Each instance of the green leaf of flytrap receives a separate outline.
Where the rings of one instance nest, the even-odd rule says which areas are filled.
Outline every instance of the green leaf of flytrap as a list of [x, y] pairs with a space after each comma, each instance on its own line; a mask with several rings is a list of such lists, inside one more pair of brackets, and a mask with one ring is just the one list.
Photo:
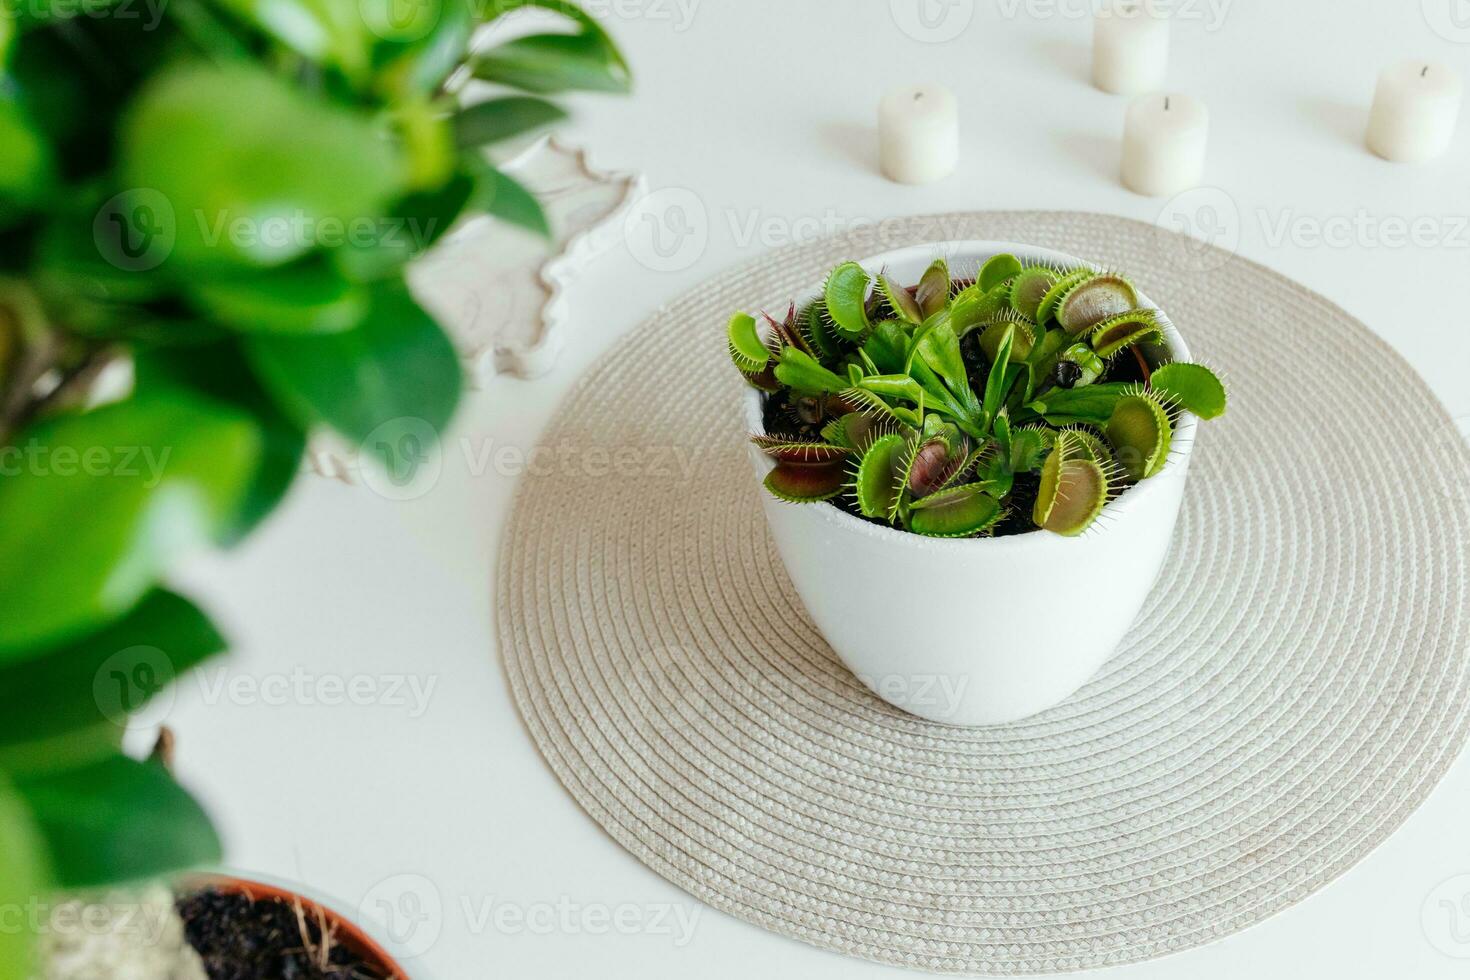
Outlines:
[[1110, 358], [1129, 346], [1158, 338], [1162, 333], [1156, 314], [1150, 310], [1140, 310], [1125, 313], [1105, 319], [1092, 328], [1089, 343], [1099, 357]]
[[840, 331], [850, 337], [857, 337], [867, 332], [871, 326], [866, 309], [868, 291], [871, 280], [866, 271], [857, 262], [848, 262], [839, 266], [830, 273], [824, 288], [824, 296], [830, 318]]
[[744, 374], [751, 374], [764, 368], [771, 358], [771, 351], [760, 336], [755, 318], [742, 312], [733, 315], [727, 328], [727, 341], [730, 355], [737, 368]]
[[814, 394], [827, 393], [839, 393], [850, 387], [848, 380], [825, 368], [810, 355], [793, 347], [784, 347], [775, 370], [776, 377], [781, 383], [801, 392]]
[[909, 530], [921, 535], [939, 537], [968, 537], [981, 533], [994, 525], [1002, 515], [1003, 509], [997, 500], [985, 493], [985, 485], [971, 484], [943, 490], [912, 503], [909, 518]]
[[1012, 281], [1010, 288], [1010, 301], [1012, 309], [1033, 322], [1037, 322], [1037, 315], [1042, 300], [1058, 280], [1057, 271], [1047, 266], [1031, 266], [1023, 269]]
[[901, 319], [913, 324], [920, 324], [925, 318], [917, 301], [906, 288], [899, 285], [886, 275], [880, 275], [878, 279], [879, 287], [891, 310]]
[[764, 482], [766, 489], [778, 498], [791, 503], [802, 503], [826, 500], [838, 495], [845, 484], [845, 475], [841, 466], [811, 466], [780, 463], [768, 474]]
[[952, 284], [951, 278], [947, 262], [943, 259], [938, 259], [930, 265], [921, 278], [914, 297], [920, 307], [920, 323], [942, 311], [948, 306]]
[[1106, 273], [1089, 276], [1071, 287], [1057, 301], [1055, 315], [1059, 325], [1074, 335], [1092, 329], [1104, 321], [1132, 311], [1137, 307], [1137, 294], [1132, 285], [1121, 276]]
[[988, 293], [1022, 272], [1022, 264], [1014, 255], [1003, 253], [991, 257], [981, 267], [977, 276], [977, 285], [982, 292]]
[[[1157, 311], [1135, 309], [1138, 295], [1129, 281], [1114, 273], [1025, 264], [1003, 254], [984, 263], [974, 282], [955, 291], [945, 260], [933, 262], [912, 290], [883, 272], [874, 281], [858, 263], [844, 263], [830, 273], [820, 298], [783, 323], [771, 321], [780, 342], [779, 364], [769, 373], [793, 426], [756, 441], [777, 466], [766, 482], [772, 493], [789, 501], [824, 500], [838, 494], [837, 473], [852, 458], [857, 465], [847, 485], [861, 515], [916, 534], [961, 537], [987, 533], [1010, 510], [1029, 510], [1037, 527], [1069, 537], [1091, 528], [1113, 493], [1159, 473], [1167, 463], [1175, 410], [1190, 410], [1209, 418], [1225, 411], [1225, 391], [1213, 374], [1197, 365], [1173, 363], [1137, 374], [1131, 358], [1119, 362], [1112, 356], [1138, 343], [1156, 343], [1150, 352], [1168, 355]], [[739, 314], [730, 329], [730, 355], [742, 373], [768, 360], [777, 343], [761, 344], [752, 319]], [[831, 327], [820, 345], [815, 324]]]
[[1059, 303], [1069, 290], [1097, 274], [1090, 269], [1080, 268], [1066, 273], [1057, 278], [1039, 302], [1035, 319], [1038, 325], [1046, 326], [1053, 318]]
[[900, 492], [901, 468], [908, 441], [898, 433], [880, 437], [874, 441], [860, 461], [855, 484], [858, 503], [863, 515], [873, 518], [888, 518]]
[[1206, 420], [1216, 418], [1224, 414], [1227, 406], [1227, 395], [1225, 387], [1211, 370], [1203, 365], [1173, 361], [1154, 371], [1150, 380], [1150, 387], [1161, 397]]
[[1154, 396], [1145, 393], [1126, 396], [1119, 400], [1106, 427], [1106, 434], [1113, 446], [1119, 463], [1131, 479], [1141, 480], [1157, 475], [1166, 463], [1171, 443], [1172, 427], [1167, 412]]

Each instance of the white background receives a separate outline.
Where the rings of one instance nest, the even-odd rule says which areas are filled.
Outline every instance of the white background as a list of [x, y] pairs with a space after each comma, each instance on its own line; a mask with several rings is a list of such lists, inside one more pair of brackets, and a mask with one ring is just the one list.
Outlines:
[[[892, 215], [991, 208], [1083, 209], [1157, 220], [1164, 203], [1128, 194], [1115, 179], [1124, 102], [1086, 84], [1090, 28], [1083, 0], [930, 0], [950, 40], [912, 38], [897, 26], [909, 0], [686, 0], [606, 0], [593, 4], [625, 48], [638, 80], [633, 99], [578, 97], [568, 135], [606, 168], [642, 170], [653, 188], [682, 188], [695, 233], [672, 272], [647, 268], [644, 238], [604, 255], [572, 289], [570, 348], [553, 374], [532, 382], [503, 379], [467, 399], [447, 443], [441, 479], [423, 497], [403, 503], [315, 477], [302, 477], [287, 504], [245, 549], [193, 562], [179, 581], [215, 612], [234, 640], [234, 654], [182, 682], [168, 720], [180, 733], [179, 771], [221, 822], [232, 866], [303, 882], [351, 907], [381, 898], [418, 900], [427, 914], [410, 938], [424, 954], [408, 964], [439, 980], [503, 977], [892, 977], [899, 973], [792, 942], [699, 906], [625, 853], [573, 804], [533, 749], [510, 700], [494, 641], [494, 567], [517, 467], [493, 464], [496, 449], [529, 449], [573, 381], [650, 312], [721, 269], [793, 240]], [[1417, 0], [1199, 0], [1175, 25], [1170, 87], [1204, 98], [1213, 114], [1208, 181], [1242, 252], [1321, 291], [1361, 318], [1413, 362], [1457, 417], [1470, 416], [1470, 228], [1470, 124], [1445, 159], [1425, 166], [1387, 165], [1360, 148], [1377, 69], [1400, 57], [1432, 57], [1465, 72], [1470, 39], [1438, 34]], [[1446, 906], [1470, 893], [1470, 878], [1436, 888], [1470, 869], [1470, 763], [1462, 758], [1425, 806], [1384, 846], [1339, 881], [1294, 909], [1218, 944], [1106, 975], [1130, 978], [1467, 976], [1470, 957], [1470, 899], [1455, 943]], [[876, 176], [873, 123], [880, 94], [896, 84], [931, 80], [950, 85], [962, 103], [962, 164], [956, 176], [929, 188], [901, 188]], [[344, 679], [410, 674], [436, 686], [421, 717], [406, 704], [322, 705], [290, 694], [283, 704], [227, 685], [269, 683], [297, 672]], [[665, 905], [697, 918], [689, 943], [658, 929], [593, 936], [580, 912], [629, 904], [645, 924]], [[1419, 218], [1433, 248], [1390, 242], [1395, 222]], [[553, 931], [517, 926], [500, 907], [553, 917]], [[1445, 26], [1454, 0], [1428, 0]], [[1341, 235], [1331, 245], [1312, 239], [1322, 229]]]

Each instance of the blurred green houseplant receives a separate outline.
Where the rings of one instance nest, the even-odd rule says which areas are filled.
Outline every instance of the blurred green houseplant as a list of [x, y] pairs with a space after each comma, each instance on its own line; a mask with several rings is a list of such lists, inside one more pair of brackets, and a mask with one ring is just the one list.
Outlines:
[[[223, 639], [200, 608], [159, 584], [177, 555], [196, 546], [238, 543], [280, 502], [300, 467], [308, 431], [328, 426], [392, 468], [412, 463], [396, 457], [398, 426], [447, 423], [459, 396], [458, 358], [441, 330], [407, 292], [403, 268], [468, 212], [484, 212], [541, 233], [546, 220], [533, 197], [487, 161], [481, 147], [556, 121], [564, 112], [543, 97], [575, 89], [626, 92], [630, 73], [612, 41], [582, 10], [555, 0], [6, 0], [0, 27], [0, 907], [23, 910], [54, 891], [142, 878], [218, 859], [218, 840], [203, 812], [160, 766], [121, 753], [122, 725], [175, 675], [223, 649]], [[533, 6], [562, 26], [477, 51], [470, 43], [476, 27]], [[134, 364], [130, 394], [95, 406], [89, 396], [100, 369], [122, 358]], [[0, 979], [25, 976], [30, 936], [0, 928]], [[461, 109], [451, 88], [468, 75], [518, 91]]]

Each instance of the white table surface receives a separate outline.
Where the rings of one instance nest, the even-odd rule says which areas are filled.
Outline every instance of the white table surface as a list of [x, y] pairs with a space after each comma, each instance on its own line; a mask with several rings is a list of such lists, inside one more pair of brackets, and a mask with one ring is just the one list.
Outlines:
[[[434, 489], [406, 503], [315, 477], [302, 477], [286, 505], [243, 550], [192, 561], [178, 579], [213, 610], [234, 639], [235, 653], [182, 682], [167, 720], [180, 733], [179, 771], [218, 815], [232, 866], [304, 882], [350, 906], [393, 899], [411, 946], [424, 952], [408, 964], [439, 980], [483, 978], [894, 977], [900, 972], [816, 950], [702, 907], [625, 853], [572, 803], [533, 748], [510, 699], [496, 648], [492, 601], [498, 542], [517, 480], [513, 457], [494, 453], [530, 449], [572, 382], [650, 312], [717, 271], [789, 241], [892, 215], [966, 209], [1088, 209], [1155, 221], [1163, 204], [1125, 192], [1115, 176], [1125, 102], [1086, 84], [1090, 27], [1082, 0], [929, 0], [940, 31], [964, 27], [952, 41], [926, 42], [903, 34], [886, 0], [595, 0], [638, 75], [635, 98], [577, 98], [569, 139], [592, 148], [598, 165], [644, 171], [652, 188], [683, 188], [696, 235], [672, 272], [645, 267], [646, 242], [611, 250], [571, 290], [571, 346], [553, 373], [534, 381], [503, 380], [465, 399]], [[1196, 0], [1173, 32], [1172, 86], [1208, 101], [1213, 125], [1207, 182], [1222, 189], [1243, 252], [1330, 296], [1388, 340], [1421, 371], [1455, 416], [1469, 417], [1470, 124], [1444, 160], [1423, 166], [1387, 165], [1359, 147], [1378, 67], [1400, 57], [1425, 57], [1470, 68], [1470, 35], [1442, 37], [1449, 0], [1274, 0]], [[1105, 972], [1108, 977], [1466, 977], [1470, 952], [1470, 897], [1456, 926], [1442, 901], [1470, 893], [1470, 878], [1435, 891], [1445, 880], [1470, 873], [1470, 762], [1463, 757], [1421, 810], [1381, 848], [1324, 892], [1244, 933], [1164, 960]], [[876, 176], [873, 125], [878, 98], [891, 85], [933, 79], [958, 92], [963, 124], [961, 171], [934, 187], [902, 188]], [[377, 704], [331, 704], [332, 683], [375, 685]], [[1434, 248], [1396, 242], [1395, 223], [1417, 218]], [[435, 685], [421, 714], [393, 676]]]

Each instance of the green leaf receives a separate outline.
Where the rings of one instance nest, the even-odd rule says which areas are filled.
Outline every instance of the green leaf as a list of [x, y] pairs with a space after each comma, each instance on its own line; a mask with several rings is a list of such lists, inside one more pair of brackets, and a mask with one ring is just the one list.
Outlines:
[[1081, 373], [1072, 386], [1073, 390], [1080, 390], [1095, 383], [1108, 368], [1102, 357], [1087, 344], [1079, 342], [1069, 346], [1059, 353], [1055, 363], [1068, 362], [1076, 365]]
[[[381, 11], [393, 33], [380, 32], [387, 42], [375, 48], [375, 58], [382, 61], [375, 74], [377, 83], [383, 90], [398, 93], [429, 95], [441, 91], [449, 77], [464, 63], [473, 33], [480, 19], [468, 0], [445, 0], [429, 3], [405, 2], [401, 0], [371, 0], [371, 8], [363, 8], [366, 15], [372, 17], [371, 9]], [[433, 22], [425, 34], [425, 21]]]
[[120, 724], [128, 712], [140, 709], [175, 677], [224, 649], [224, 640], [204, 613], [182, 596], [163, 590], [154, 590], [122, 618], [87, 636], [50, 648], [27, 651], [29, 659], [0, 664], [0, 746], [50, 738], [96, 725]]
[[453, 0], [434, 0], [430, 2], [405, 2], [401, 0], [355, 0], [359, 14], [375, 38], [392, 43], [413, 43], [428, 37], [446, 21], [459, 23], [458, 13], [463, 5]]
[[1090, 276], [1064, 294], [1056, 304], [1055, 316], [1059, 324], [1070, 333], [1075, 334], [1094, 329], [1103, 322], [1134, 310], [1137, 304], [1137, 295], [1132, 285], [1123, 277], [1107, 273]]
[[[5, 149], [0, 155], [0, 221], [11, 208], [38, 200], [50, 187], [54, 168], [50, 147], [32, 126], [24, 108], [0, 89], [0, 145]], [[13, 15], [8, 9], [0, 19], [9, 24]]]
[[832, 443], [852, 449], [861, 453], [865, 452], [874, 440], [882, 435], [890, 433], [893, 422], [886, 416], [877, 416], [856, 412], [851, 412], [829, 422], [823, 430], [823, 436]]
[[554, 103], [530, 96], [507, 96], [474, 104], [461, 109], [454, 117], [455, 134], [458, 145], [463, 148], [472, 148], [503, 141], [545, 128], [567, 118], [566, 112]]
[[870, 279], [868, 274], [857, 262], [846, 262], [834, 269], [827, 279], [824, 291], [829, 316], [840, 331], [850, 337], [863, 335], [871, 326], [866, 310], [866, 303]]
[[109, 721], [48, 737], [8, 744], [0, 743], [0, 772], [29, 776], [34, 776], [77, 768], [121, 752], [124, 728]]
[[[1128, 312], [1105, 320], [1093, 328], [1088, 342], [1100, 358], [1109, 358], [1129, 346], [1159, 336], [1160, 328], [1153, 311]], [[1090, 288], [1093, 283], [1088, 283], [1085, 288]]]
[[470, 206], [483, 211], [503, 221], [530, 231], [545, 238], [550, 238], [551, 231], [547, 218], [539, 202], [523, 185], [504, 173], [492, 167], [486, 166], [478, 174], [478, 187]]
[[1068, 422], [1075, 420], [1086, 421], [1099, 426], [1106, 423], [1120, 400], [1136, 387], [1128, 383], [1108, 382], [1072, 389], [1053, 388], [1027, 406], [1050, 420], [1064, 416]]
[[1175, 403], [1186, 410], [1205, 420], [1216, 418], [1224, 414], [1227, 406], [1227, 392], [1220, 380], [1210, 369], [1202, 365], [1182, 362], [1174, 362], [1165, 365], [1153, 372], [1149, 386], [1164, 399]]
[[921, 312], [920, 322], [937, 314], [948, 306], [952, 284], [947, 262], [941, 258], [932, 263], [922, 276], [915, 295]]
[[981, 292], [988, 292], [1004, 284], [1020, 274], [1020, 259], [1010, 254], [1001, 253], [986, 259], [975, 281]]
[[806, 465], [823, 465], [840, 463], [846, 459], [849, 451], [845, 446], [818, 441], [781, 436], [758, 435], [751, 438], [751, 442], [768, 457], [779, 462]]
[[282, 265], [373, 220], [397, 194], [407, 175], [403, 160], [369, 115], [345, 104], [326, 102], [286, 79], [236, 61], [224, 69], [186, 62], [164, 71], [141, 92], [124, 121], [121, 134], [120, 178], [129, 187], [150, 189], [150, 213], [129, 212], [142, 227], [176, 235], [169, 261], [210, 268], [235, 264], [269, 266]]
[[1166, 465], [1171, 443], [1172, 427], [1166, 411], [1151, 395], [1127, 395], [1118, 401], [1106, 427], [1106, 434], [1114, 449], [1117, 460], [1129, 477], [1135, 480], [1142, 480], [1156, 475]]
[[985, 262], [978, 273], [977, 284], [981, 292], [988, 293], [1022, 272], [1022, 264], [1014, 255], [1003, 253], [993, 256]]
[[[4, 776], [0, 772], [0, 867], [5, 871], [0, 876], [0, 909], [23, 910], [40, 906], [51, 899], [54, 890], [42, 839], [28, 808]], [[31, 980], [36, 936], [29, 928], [15, 928], [14, 923], [0, 930], [0, 980]]]
[[1095, 271], [1085, 268], [1080, 268], [1067, 273], [1056, 280], [1040, 301], [1037, 308], [1036, 321], [1039, 325], [1045, 326], [1055, 313], [1058, 305], [1068, 291], [1080, 283], [1096, 275]]
[[909, 530], [920, 535], [939, 537], [968, 537], [979, 533], [994, 525], [1003, 512], [1000, 504], [986, 493], [983, 484], [966, 484], [937, 492], [912, 503], [909, 518]]
[[879, 286], [891, 309], [902, 319], [914, 324], [922, 323], [924, 317], [916, 300], [907, 289], [885, 275], [878, 276]]
[[221, 854], [219, 840], [202, 809], [159, 764], [115, 756], [81, 768], [16, 780], [16, 789], [32, 813], [49, 852], [57, 884], [66, 889], [79, 889], [149, 878], [218, 861]]
[[942, 313], [937, 316], [916, 344], [917, 353], [927, 366], [936, 373], [948, 389], [959, 398], [963, 398], [970, 390], [967, 373], [957, 337], [947, 317]]
[[172, 558], [195, 546], [224, 537], [235, 520], [261, 458], [262, 436], [255, 422], [244, 412], [171, 392], [140, 393], [133, 398], [78, 415], [60, 417], [33, 427], [7, 462], [18, 470], [0, 480], [0, 553], [7, 557], [0, 565], [0, 661], [13, 660], [21, 649], [78, 635], [131, 608], [153, 584]]
[[350, 329], [365, 315], [368, 303], [367, 290], [344, 279], [322, 256], [316, 255], [280, 268], [268, 269], [252, 276], [204, 278], [187, 286], [196, 305], [216, 321], [245, 332], [293, 333], [329, 332]]
[[569, 34], [534, 34], [514, 39], [480, 54], [471, 62], [475, 77], [544, 95], [576, 90], [622, 93], [632, 91], [631, 73], [616, 45], [596, 21], [572, 4], [561, 0], [528, 0], [522, 3], [512, 1], [497, 3], [498, 13], [502, 14], [523, 6], [532, 6], [553, 11], [573, 20], [578, 26], [577, 32]]
[[987, 292], [980, 291], [978, 286], [971, 286], [955, 297], [950, 306], [952, 323], [957, 335], [961, 337], [981, 324], [989, 322], [1010, 309], [1009, 284], [1001, 283]]
[[777, 498], [793, 503], [807, 503], [829, 499], [841, 493], [845, 479], [844, 471], [840, 465], [827, 465], [823, 466], [780, 463], [768, 474], [764, 482], [765, 488]]
[[849, 387], [848, 381], [823, 366], [808, 354], [788, 345], [782, 349], [779, 361], [775, 369], [776, 378], [783, 384], [798, 391], [813, 394], [842, 392]]
[[902, 326], [898, 322], [889, 320], [879, 323], [863, 343], [862, 351], [872, 362], [879, 373], [898, 373], [904, 371], [908, 358], [908, 337]]
[[894, 375], [876, 375], [864, 377], [859, 383], [858, 387], [872, 392], [885, 398], [905, 401], [911, 404], [919, 404], [923, 396], [921, 385], [910, 376], [896, 374]]
[[1011, 283], [1009, 289], [1011, 308], [1031, 320], [1036, 322], [1040, 305], [1042, 300], [1058, 279], [1055, 271], [1045, 266], [1032, 266], [1022, 270]]
[[[1071, 336], [1064, 330], [1057, 328], [1044, 332], [1033, 346], [1027, 360], [1035, 369], [1036, 377], [1044, 377], [1051, 374], [1063, 350], [1073, 343]], [[1037, 327], [1037, 331], [1043, 331], [1042, 327]]]
[[1011, 472], [1033, 472], [1039, 469], [1048, 450], [1050, 432], [1036, 429], [1023, 427], [1013, 430], [1009, 464]]
[[170, 21], [177, 25], [179, 34], [200, 51], [215, 61], [250, 57], [250, 48], [240, 34], [233, 18], [214, 5], [214, 0], [170, 0], [168, 11]]
[[294, 336], [253, 335], [244, 339], [245, 349], [262, 382], [288, 417], [304, 428], [323, 423], [392, 466], [405, 436], [427, 427], [439, 434], [450, 420], [460, 395], [461, 375], [457, 354], [442, 330], [398, 282], [376, 286], [369, 314], [356, 329], [340, 333]]
[[135, 371], [138, 389], [169, 388], [218, 402], [227, 407], [245, 411], [254, 419], [264, 441], [260, 461], [236, 515], [221, 535], [220, 543], [229, 546], [237, 543], [258, 526], [285, 497], [301, 468], [306, 445], [305, 431], [281, 412], [250, 370], [244, 369], [245, 354], [238, 342], [234, 339], [191, 348], [161, 348], [142, 351], [135, 355]]
[[907, 440], [899, 434], [889, 434], [876, 439], [864, 454], [860, 463], [856, 480], [857, 499], [862, 512], [866, 517], [888, 519], [900, 489], [899, 484], [904, 454], [908, 445]]
[[1009, 388], [1007, 381], [1010, 365], [1010, 360], [1016, 324], [1006, 324], [1004, 331], [997, 345], [996, 354], [987, 377], [982, 406], [985, 420], [990, 421], [995, 419], [1004, 401], [1005, 395]]
[[823, 305], [817, 302], [811, 302], [798, 314], [797, 323], [805, 326], [804, 335], [808, 339], [823, 363], [831, 365], [841, 359], [847, 350], [832, 324], [828, 322], [823, 312]]
[[[359, 75], [366, 69], [371, 42], [376, 39], [369, 28], [387, 32], [390, 22], [403, 19], [401, 12], [393, 19], [383, 15], [372, 17], [374, 9], [385, 4], [388, 0], [360, 0], [349, 5], [329, 0], [218, 0], [224, 8], [291, 50], [313, 61], [339, 66], [350, 76]], [[405, 5], [419, 17], [438, 16], [439, 4]]]
[[1027, 359], [1034, 345], [1036, 327], [1020, 319], [1003, 318], [995, 320], [981, 331], [978, 343], [981, 351], [990, 362], [995, 363], [998, 353], [1000, 344], [1004, 337], [1009, 335], [1011, 339], [1011, 360], [1016, 361]]
[[1033, 514], [1034, 523], [1047, 530], [1068, 537], [1080, 535], [1094, 522], [1106, 504], [1108, 492], [1108, 481], [1101, 467], [1089, 459], [1068, 456], [1063, 440], [1053, 451], [1043, 467], [1041, 484]]
[[737, 368], [744, 373], [749, 374], [761, 370], [771, 360], [771, 352], [760, 336], [755, 318], [742, 312], [733, 315], [727, 329], [727, 340], [731, 356]]
[[410, 192], [397, 199], [388, 209], [390, 216], [383, 225], [384, 233], [364, 240], [349, 239], [343, 247], [330, 250], [330, 258], [348, 279], [359, 282], [395, 277], [409, 261], [426, 251], [452, 228], [460, 216], [469, 208], [480, 183], [471, 173], [459, 172], [451, 176], [441, 187]]

